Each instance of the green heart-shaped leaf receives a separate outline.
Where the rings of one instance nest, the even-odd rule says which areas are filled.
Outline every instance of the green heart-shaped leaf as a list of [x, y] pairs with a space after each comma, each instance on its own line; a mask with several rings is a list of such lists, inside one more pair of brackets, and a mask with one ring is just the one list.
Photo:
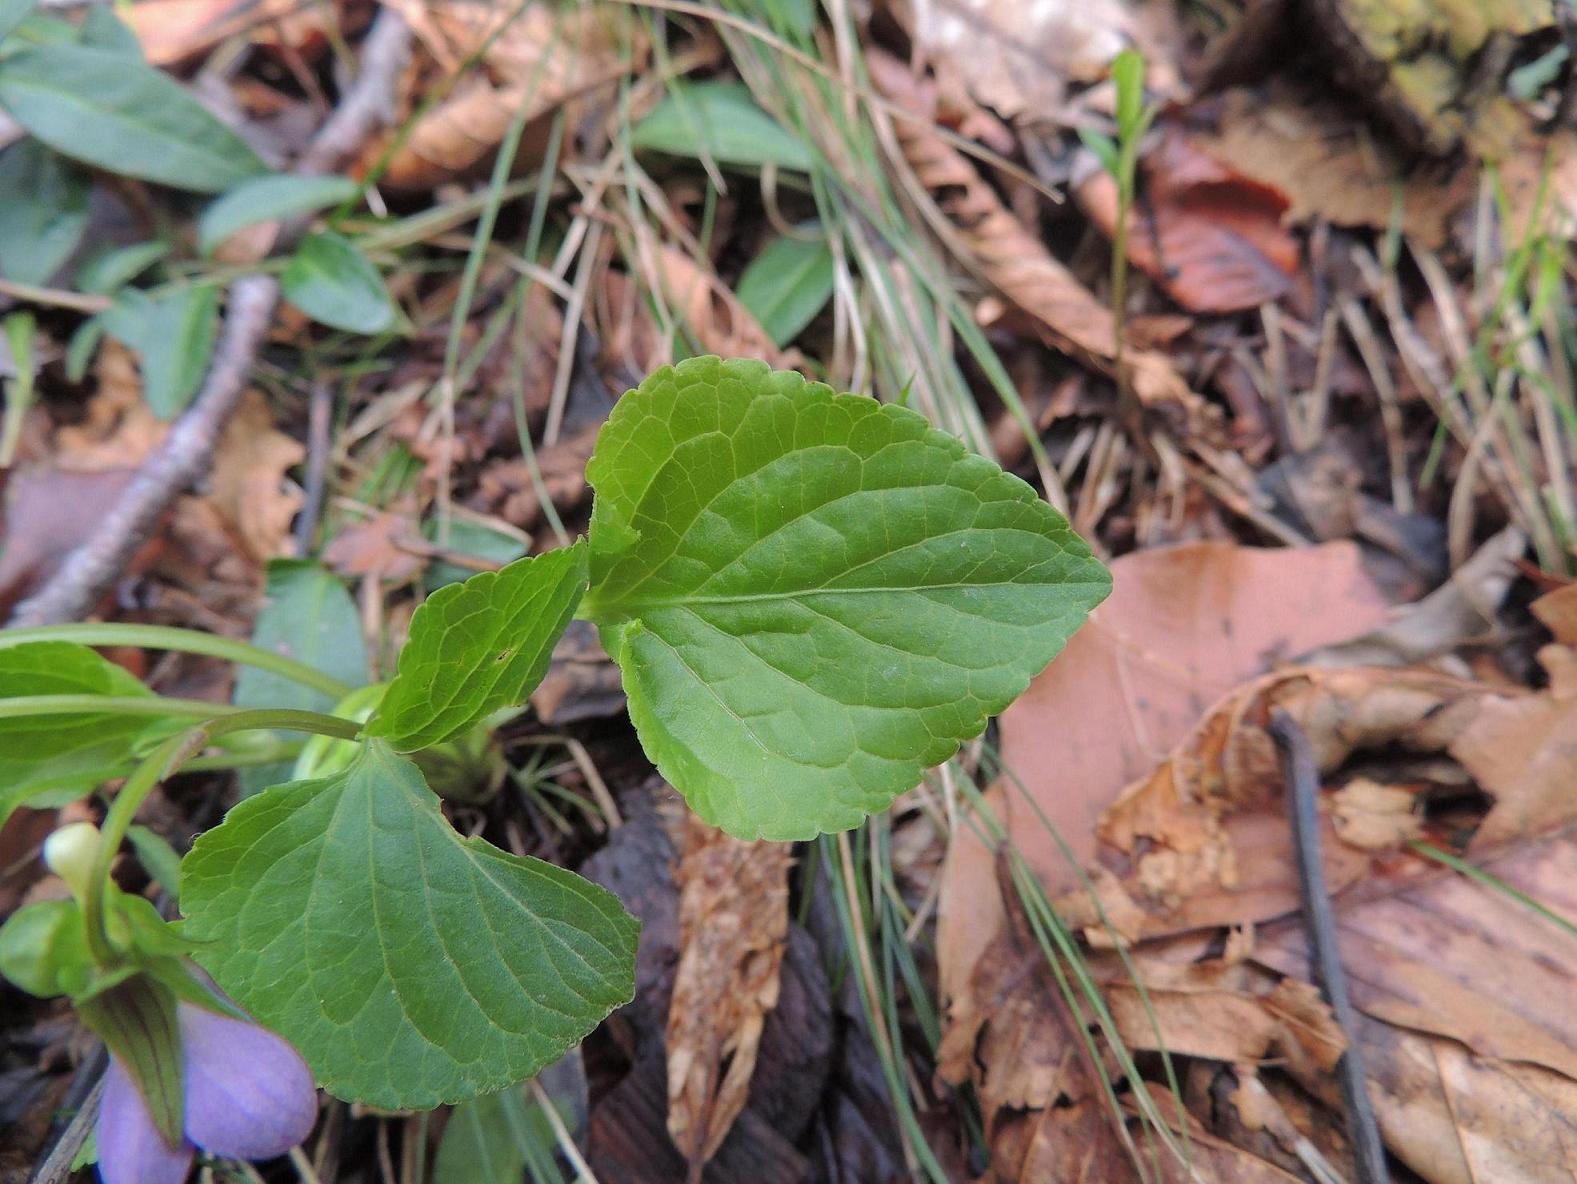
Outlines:
[[348, 769], [327, 778], [276, 786], [235, 806], [220, 826], [201, 836], [183, 864], [181, 886], [188, 936], [205, 945], [197, 957], [238, 1002], [297, 1046], [326, 1088], [341, 1097], [385, 1107], [421, 1109], [462, 1100], [530, 1077], [594, 1028], [611, 1010], [632, 998], [637, 924], [610, 893], [561, 868], [501, 851], [482, 840], [461, 838], [445, 821], [417, 766], [372, 740]]
[[698, 358], [659, 372], [621, 400], [603, 430], [587, 472], [596, 493], [589, 544], [592, 585], [583, 605], [623, 672], [632, 717], [648, 755], [702, 817], [738, 836], [788, 840], [851, 827], [917, 783], [924, 769], [949, 757], [1025, 688], [1108, 591], [1111, 577], [1062, 518], [1026, 485], [908, 410], [845, 394], [754, 362]]

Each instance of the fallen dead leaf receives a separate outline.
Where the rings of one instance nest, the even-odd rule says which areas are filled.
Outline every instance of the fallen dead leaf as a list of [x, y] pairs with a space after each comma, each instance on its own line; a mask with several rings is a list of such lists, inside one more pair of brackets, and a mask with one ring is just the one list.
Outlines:
[[1556, 642], [1571, 646], [1577, 646], [1577, 584], [1569, 584], [1543, 596], [1532, 604], [1531, 610], [1539, 620], [1553, 635]]
[[380, 512], [365, 520], [346, 527], [323, 549], [322, 560], [340, 574], [346, 576], [371, 576], [397, 582], [414, 579], [426, 565], [423, 557], [399, 544], [405, 537], [420, 538], [413, 524], [406, 515], [389, 512]]
[[760, 323], [731, 290], [713, 274], [680, 249], [668, 243], [654, 249], [648, 240], [643, 245], [643, 263], [648, 276], [658, 277], [663, 290], [686, 328], [694, 335], [702, 351], [722, 356], [756, 358], [769, 361], [779, 368], [791, 368], [801, 360], [796, 351], [780, 351]]
[[1247, 88], [1232, 89], [1220, 98], [1213, 131], [1200, 134], [1201, 146], [1233, 169], [1275, 189], [1290, 200], [1284, 219], [1298, 225], [1317, 217], [1337, 225], [1387, 229], [1399, 215], [1403, 231], [1434, 249], [1446, 242], [1452, 215], [1473, 197], [1473, 170], [1445, 164], [1405, 164], [1347, 108], [1278, 80], [1263, 93]]
[[[1256, 307], [1287, 293], [1298, 270], [1301, 255], [1296, 241], [1281, 223], [1289, 201], [1280, 191], [1225, 166], [1176, 129], [1169, 129], [1141, 162], [1145, 200], [1129, 210], [1126, 246], [1128, 260], [1153, 278], [1177, 302], [1191, 312], [1222, 313]], [[1073, 190], [1080, 207], [1109, 239], [1115, 235], [1119, 198], [1116, 180], [1089, 155], [1084, 170], [1087, 177]]]
[[305, 458], [305, 449], [293, 438], [275, 429], [267, 402], [260, 392], [248, 391], [217, 445], [208, 496], [233, 525], [248, 555], [260, 564], [292, 553], [290, 538], [291, 525], [302, 504], [302, 494], [286, 474]]
[[251, 43], [266, 48], [287, 47], [299, 55], [314, 45], [325, 45], [325, 8], [295, 0], [140, 0], [120, 10], [139, 40], [144, 56], [154, 65], [167, 66], [192, 58], [237, 35], [246, 34]]
[[1103, 78], [1111, 61], [1123, 48], [1143, 39], [1149, 62], [1163, 64], [1172, 56], [1137, 18], [1133, 7], [1121, 0], [1056, 0], [1027, 7], [1000, 0], [934, 0], [893, 6], [895, 14], [911, 30], [918, 47], [933, 68], [944, 92], [988, 106], [1005, 118], [1050, 119], [1063, 108], [1068, 82], [1093, 82]]
[[[446, 181], [466, 178], [487, 165], [523, 106], [529, 112], [514, 164], [518, 170], [534, 168], [547, 144], [552, 116], [558, 108], [624, 72], [612, 49], [614, 30], [605, 12], [589, 8], [563, 11], [549, 6], [505, 7], [467, 3], [462, 0], [400, 0], [392, 5], [407, 18], [441, 73], [454, 74], [476, 53], [481, 53], [480, 67], [469, 74], [436, 107], [417, 120], [388, 162], [383, 183], [397, 189], [427, 189]], [[372, 145], [362, 158], [369, 165], [386, 147], [385, 142]]]
[[680, 890], [680, 955], [667, 1022], [668, 1129], [675, 1145], [691, 1164], [691, 1179], [700, 1179], [700, 1167], [712, 1158], [745, 1106], [766, 1016], [777, 1004], [788, 923], [788, 872], [793, 858], [788, 844], [738, 840], [708, 825], [692, 814], [686, 817], [683, 850], [675, 876]]

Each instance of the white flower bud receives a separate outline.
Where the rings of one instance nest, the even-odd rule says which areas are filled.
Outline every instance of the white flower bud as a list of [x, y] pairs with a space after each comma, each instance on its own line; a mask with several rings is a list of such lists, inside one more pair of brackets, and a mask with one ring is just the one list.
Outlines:
[[54, 831], [43, 843], [43, 859], [46, 865], [65, 882], [79, 901], [86, 900], [92, 878], [92, 871], [100, 849], [102, 838], [96, 826], [86, 821], [69, 824]]

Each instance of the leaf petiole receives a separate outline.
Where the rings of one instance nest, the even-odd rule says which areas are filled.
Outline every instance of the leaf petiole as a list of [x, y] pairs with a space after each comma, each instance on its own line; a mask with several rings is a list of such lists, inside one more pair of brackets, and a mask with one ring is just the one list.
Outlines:
[[164, 741], [144, 758], [124, 784], [107, 811], [101, 831], [101, 842], [90, 878], [90, 890], [83, 907], [88, 944], [95, 960], [102, 965], [114, 964], [118, 956], [109, 938], [105, 922], [105, 904], [114, 858], [143, 802], [157, 785], [175, 773], [213, 741], [225, 735], [252, 730], [298, 731], [351, 740], [359, 738], [362, 724], [317, 712], [289, 709], [238, 710], [220, 707], [221, 714]]
[[0, 648], [40, 641], [67, 641], [92, 646], [130, 646], [211, 656], [262, 669], [323, 693], [337, 702], [356, 689], [314, 667], [281, 654], [231, 638], [168, 626], [113, 623], [72, 623], [0, 631]]
[[109, 696], [90, 694], [59, 694], [0, 698], [0, 719], [40, 716], [84, 714], [165, 717], [204, 719], [239, 713], [241, 709], [203, 700], [151, 696]]

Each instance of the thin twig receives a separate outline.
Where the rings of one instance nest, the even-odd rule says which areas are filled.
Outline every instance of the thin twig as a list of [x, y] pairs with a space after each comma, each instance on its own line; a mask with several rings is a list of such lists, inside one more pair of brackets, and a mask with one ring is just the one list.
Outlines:
[[[53, 624], [78, 619], [91, 611], [144, 542], [176, 495], [208, 469], [216, 443], [238, 403], [280, 298], [278, 282], [271, 276], [251, 273], [236, 280], [229, 289], [225, 327], [206, 378], [196, 398], [138, 472], [123, 495], [36, 594], [17, 607], [10, 623], [15, 626]], [[297, 163], [296, 172], [309, 174], [331, 171], [352, 155], [383, 117], [404, 64], [410, 33], [405, 21], [394, 8], [384, 6], [364, 42], [361, 73]], [[283, 242], [300, 227], [282, 231]]]
[[318, 381], [310, 388], [307, 457], [303, 501], [293, 532], [293, 544], [298, 558], [305, 558], [310, 552], [322, 511], [327, 480], [329, 452], [332, 444], [331, 435], [333, 404], [332, 390], [326, 381]]
[[1360, 1184], [1389, 1184], [1384, 1148], [1369, 1097], [1357, 1025], [1357, 1017], [1349, 998], [1338, 945], [1336, 921], [1323, 866], [1317, 809], [1318, 775], [1312, 748], [1304, 731], [1289, 713], [1279, 708], [1273, 710], [1268, 730], [1282, 753], [1284, 774], [1288, 787], [1289, 811], [1304, 911], [1318, 980], [1348, 1043], [1339, 1064], [1340, 1084]]
[[251, 274], [231, 286], [225, 327], [205, 382], [190, 408], [183, 414], [113, 506], [100, 517], [89, 536], [73, 550], [41, 590], [18, 606], [9, 624], [22, 627], [61, 623], [79, 618], [90, 612], [146, 539], [176, 494], [207, 469], [219, 436], [242, 395], [246, 379], [269, 326], [278, 298], [278, 282], [271, 276]]

